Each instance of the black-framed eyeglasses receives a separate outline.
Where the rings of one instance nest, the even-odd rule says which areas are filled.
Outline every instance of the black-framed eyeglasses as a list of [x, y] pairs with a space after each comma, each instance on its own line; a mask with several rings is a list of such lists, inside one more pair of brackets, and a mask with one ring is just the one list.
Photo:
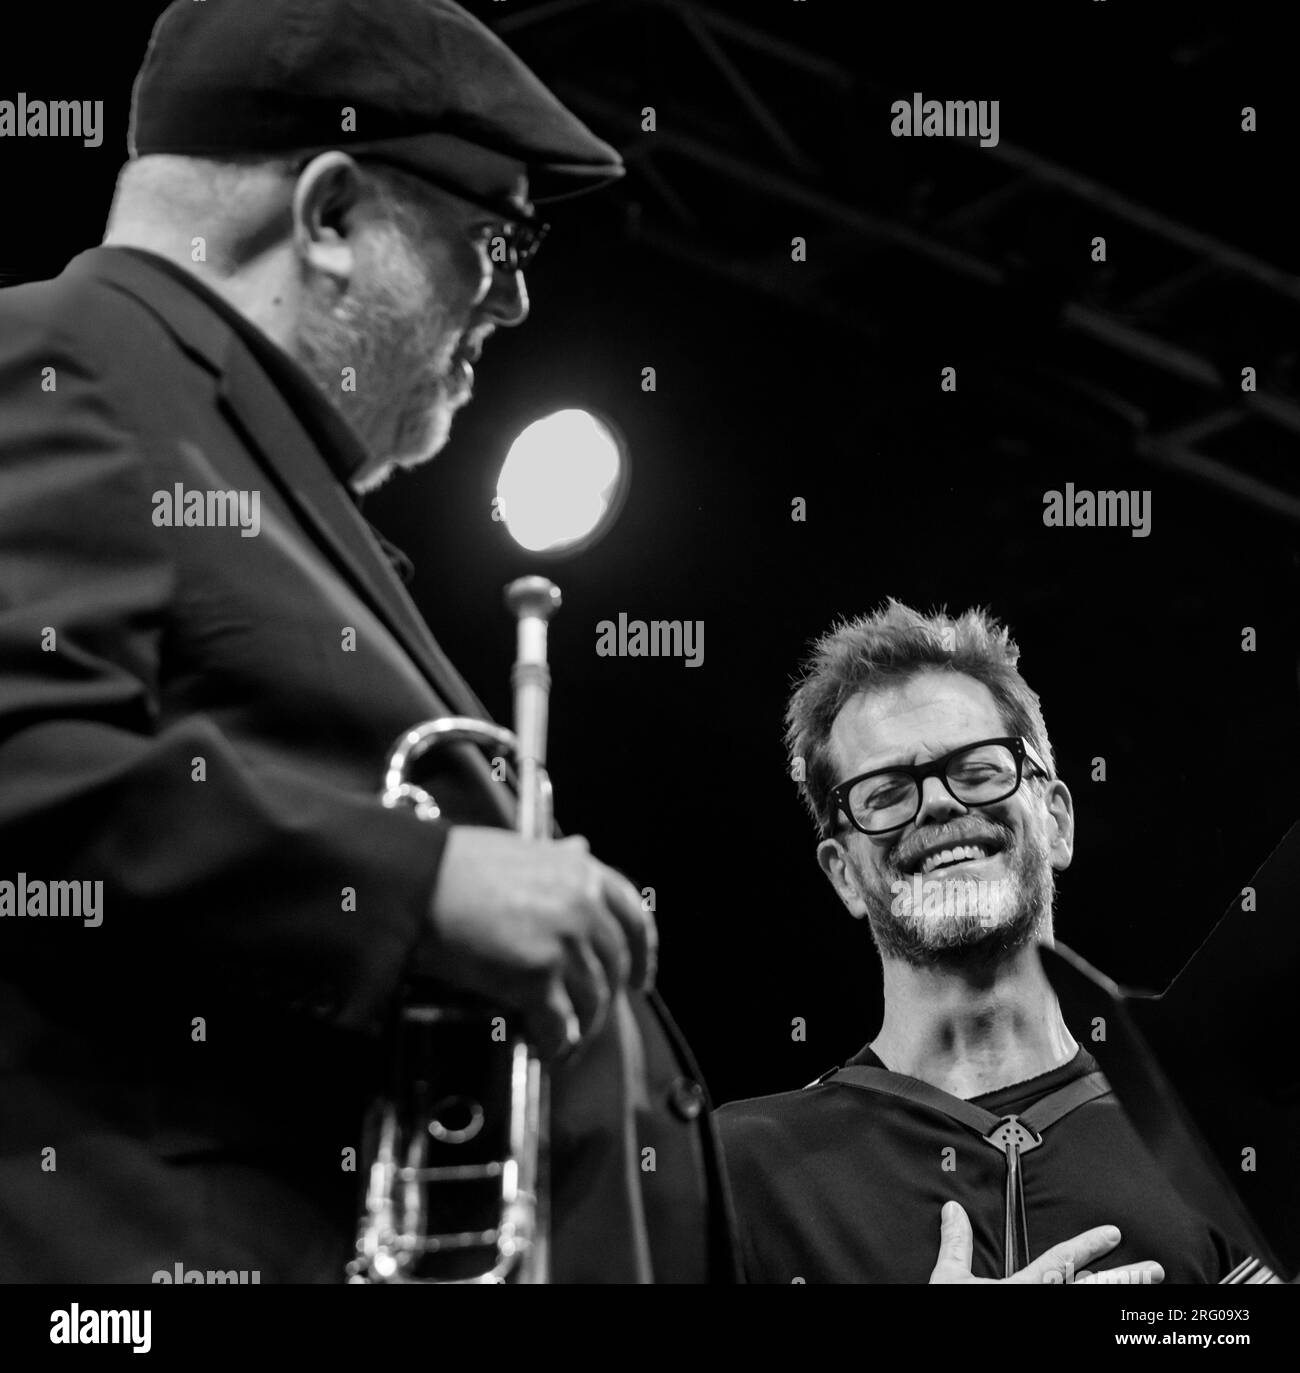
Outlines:
[[[506, 252], [506, 262], [495, 265], [513, 273], [523, 272], [535, 257], [542, 243], [550, 231], [550, 224], [499, 202], [489, 201], [451, 181], [423, 170], [417, 170], [396, 160], [364, 152], [350, 154], [358, 162], [373, 162], [401, 170], [455, 197], [486, 211], [500, 224]], [[299, 174], [318, 153], [303, 158], [294, 169], [295, 175]]]
[[838, 783], [830, 792], [834, 811], [843, 813], [853, 827], [865, 834], [876, 835], [902, 828], [913, 821], [920, 812], [923, 783], [928, 777], [939, 777], [947, 792], [964, 805], [984, 805], [1007, 799], [1020, 787], [1026, 763], [1048, 780], [1052, 775], [1029, 740], [1017, 736], [983, 740], [965, 745], [923, 765], [899, 765], [873, 770]]

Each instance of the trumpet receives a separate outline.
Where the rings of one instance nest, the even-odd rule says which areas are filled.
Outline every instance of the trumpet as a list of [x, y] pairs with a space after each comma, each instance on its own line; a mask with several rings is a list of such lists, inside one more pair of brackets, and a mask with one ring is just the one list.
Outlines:
[[[549, 1282], [549, 1078], [543, 1063], [522, 1035], [508, 1031], [501, 1010], [484, 1001], [427, 987], [400, 1006], [389, 1090], [375, 1101], [367, 1117], [361, 1171], [366, 1187], [353, 1257], [345, 1270], [349, 1283], [533, 1284]], [[529, 576], [506, 587], [506, 604], [516, 618], [517, 650], [512, 676], [515, 731], [464, 716], [425, 721], [403, 734], [390, 752], [380, 798], [386, 808], [408, 807], [422, 820], [437, 820], [442, 812], [432, 793], [411, 781], [412, 765], [435, 749], [469, 743], [514, 759], [518, 778], [517, 833], [529, 839], [553, 838], [551, 783], [545, 765], [550, 681], [546, 625], [561, 603], [559, 589], [543, 577]]]

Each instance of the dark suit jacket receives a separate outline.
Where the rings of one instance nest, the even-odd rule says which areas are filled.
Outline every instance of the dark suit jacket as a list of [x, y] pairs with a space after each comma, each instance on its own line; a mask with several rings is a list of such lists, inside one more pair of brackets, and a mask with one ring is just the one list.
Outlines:
[[[379, 807], [378, 774], [395, 737], [421, 718], [484, 712], [435, 643], [340, 480], [362, 455], [355, 437], [288, 359], [183, 270], [131, 249], [101, 248], [79, 255], [57, 279], [0, 291], [0, 881], [103, 881], [103, 921], [0, 917], [0, 1280], [148, 1281], [157, 1269], [259, 1269], [262, 1281], [336, 1281], [355, 1235], [358, 1176], [341, 1165], [383, 1069], [380, 1034], [421, 941], [447, 827]], [[636, 994], [582, 1060], [554, 1076], [555, 1268], [557, 1280], [727, 1281], [734, 1274], [720, 1172], [696, 1069], [658, 1002]], [[431, 783], [451, 821], [510, 825], [514, 797], [468, 746], [442, 762]], [[184, 489], [259, 492], [261, 531], [156, 525], [154, 492]]]

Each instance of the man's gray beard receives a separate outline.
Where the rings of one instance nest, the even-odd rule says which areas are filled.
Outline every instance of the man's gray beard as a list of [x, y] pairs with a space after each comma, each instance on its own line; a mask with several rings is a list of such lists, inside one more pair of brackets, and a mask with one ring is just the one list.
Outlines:
[[[302, 313], [294, 341], [294, 354], [323, 395], [354, 428], [375, 460], [407, 466], [429, 459], [447, 442], [450, 416], [444, 407], [433, 408], [444, 386], [431, 370], [439, 336], [438, 317], [411, 319], [411, 300], [420, 298], [428, 289], [425, 279], [412, 280], [413, 262], [399, 263], [399, 247], [390, 239], [384, 246], [382, 284], [355, 290], [332, 307], [312, 298]], [[355, 368], [356, 389], [343, 390], [343, 368]], [[402, 385], [400, 380], [413, 374], [416, 378]]]
[[[996, 965], [1016, 951], [1036, 942], [1049, 919], [1054, 899], [1054, 873], [1046, 852], [1032, 835], [1023, 835], [1006, 881], [1011, 883], [1002, 910], [1010, 909], [1010, 916], [991, 926], [982, 923], [977, 901], [969, 900], [962, 915], [925, 916], [920, 909], [908, 908], [904, 914], [894, 913], [892, 882], [913, 880], [895, 870], [882, 894], [867, 883], [866, 874], [857, 870], [873, 936], [881, 957], [901, 960], [914, 967], [956, 969]], [[942, 872], [927, 880], [942, 880]]]

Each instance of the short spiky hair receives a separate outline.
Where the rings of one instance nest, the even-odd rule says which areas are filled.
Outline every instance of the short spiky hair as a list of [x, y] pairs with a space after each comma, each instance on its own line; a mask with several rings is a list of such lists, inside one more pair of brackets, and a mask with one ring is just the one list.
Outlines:
[[799, 778], [800, 793], [823, 839], [837, 829], [830, 793], [837, 780], [828, 746], [833, 723], [847, 702], [859, 693], [895, 686], [924, 670], [959, 672], [984, 684], [992, 694], [1009, 732], [1029, 739], [1055, 776], [1055, 762], [1037, 694], [1030, 689], [1017, 669], [1019, 650], [1006, 629], [986, 611], [975, 607], [954, 619], [943, 609], [924, 615], [891, 597], [881, 609], [852, 620], [842, 620], [815, 643], [787, 707], [785, 736], [792, 776]]

